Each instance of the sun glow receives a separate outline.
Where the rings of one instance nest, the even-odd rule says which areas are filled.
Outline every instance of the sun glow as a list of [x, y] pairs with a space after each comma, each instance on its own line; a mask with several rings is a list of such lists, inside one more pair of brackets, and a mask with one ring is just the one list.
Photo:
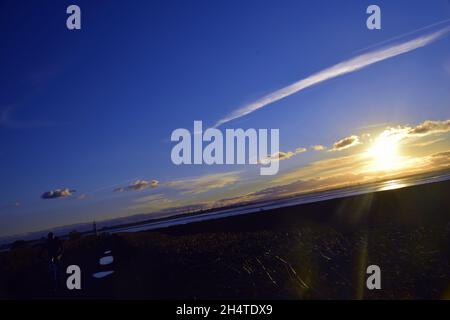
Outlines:
[[372, 146], [368, 151], [368, 154], [373, 160], [371, 164], [371, 170], [376, 171], [391, 171], [402, 168], [402, 162], [403, 158], [399, 152], [399, 143], [400, 137], [396, 135], [382, 134], [375, 141]]

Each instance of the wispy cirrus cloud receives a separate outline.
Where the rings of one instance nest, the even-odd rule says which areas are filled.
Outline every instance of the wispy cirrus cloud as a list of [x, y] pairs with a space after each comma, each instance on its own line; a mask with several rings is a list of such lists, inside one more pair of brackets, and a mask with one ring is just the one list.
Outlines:
[[444, 138], [437, 138], [439, 139], [434, 139], [423, 142], [416, 143], [412, 146], [419, 147], [424, 147], [432, 145], [445, 140]]
[[129, 209], [138, 210], [162, 210], [162, 209], [175, 206], [177, 204], [173, 204], [172, 200], [168, 199], [164, 194], [160, 193], [156, 194], [148, 195], [147, 196], [141, 197], [138, 198], [133, 201], [133, 205], [129, 207]]
[[287, 97], [300, 91], [326, 81], [364, 68], [376, 63], [426, 46], [441, 38], [450, 32], [450, 25], [439, 30], [429, 34], [421, 36], [405, 42], [393, 45], [362, 54], [323, 70], [283, 88], [275, 91], [259, 99], [236, 110], [227, 116], [219, 120], [214, 126], [217, 127], [230, 121], [240, 118], [266, 106]]
[[231, 172], [212, 174], [197, 177], [189, 178], [182, 179], [169, 182], [168, 181], [165, 185], [172, 188], [181, 190], [183, 194], [198, 194], [207, 192], [214, 189], [218, 189], [234, 184], [239, 181], [240, 177], [240, 172], [234, 171]]

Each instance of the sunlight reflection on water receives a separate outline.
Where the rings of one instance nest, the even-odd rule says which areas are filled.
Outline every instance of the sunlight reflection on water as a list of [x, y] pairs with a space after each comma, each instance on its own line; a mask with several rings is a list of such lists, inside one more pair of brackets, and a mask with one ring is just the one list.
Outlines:
[[400, 182], [399, 180], [393, 180], [385, 182], [384, 183], [384, 184], [380, 186], [379, 190], [381, 191], [392, 190], [402, 188], [408, 186], [408, 184]]

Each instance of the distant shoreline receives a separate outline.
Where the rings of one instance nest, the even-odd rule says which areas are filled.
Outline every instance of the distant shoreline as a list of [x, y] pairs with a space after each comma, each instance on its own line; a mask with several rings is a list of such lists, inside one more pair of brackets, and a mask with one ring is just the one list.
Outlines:
[[[322, 191], [317, 191], [301, 193], [295, 195], [273, 199], [257, 201], [257, 202], [201, 210], [194, 212], [176, 214], [161, 218], [147, 219], [135, 222], [102, 227], [98, 229], [98, 233], [139, 232], [149, 230], [156, 230], [189, 223], [196, 223], [206, 220], [212, 220], [269, 210], [276, 208], [280, 208], [300, 205], [302, 204], [313, 203], [357, 195], [383, 191], [379, 189], [381, 184], [394, 180], [409, 180], [408, 184], [394, 189], [399, 189], [443, 181], [450, 180], [450, 171], [446, 169], [437, 171], [416, 174], [392, 179], [388, 179], [343, 187], [327, 189]], [[24, 241], [31, 243], [40, 243], [42, 239], [38, 239], [51, 231], [58, 229], [63, 229], [77, 230], [82, 236], [94, 234], [92, 230], [86, 230], [92, 223], [84, 223], [75, 225], [43, 230], [29, 234], [41, 234], [41, 236], [35, 236], [29, 235], [30, 239]], [[25, 237], [18, 235], [15, 240], [9, 241], [0, 246], [0, 252], [8, 251], [13, 242]], [[66, 233], [58, 235], [62, 238], [68, 238], [69, 234]], [[84, 226], [82, 231], [78, 231], [76, 226]], [[103, 223], [121, 219], [121, 218], [103, 221]], [[139, 214], [133, 216], [150, 215], [153, 213], [147, 214]], [[101, 224], [102, 220], [97, 223]]]

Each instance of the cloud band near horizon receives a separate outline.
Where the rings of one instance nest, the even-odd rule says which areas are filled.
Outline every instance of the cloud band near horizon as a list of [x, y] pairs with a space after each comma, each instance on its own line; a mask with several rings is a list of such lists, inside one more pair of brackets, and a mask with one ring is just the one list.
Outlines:
[[218, 127], [230, 121], [240, 118], [266, 106], [307, 88], [342, 75], [356, 71], [376, 63], [417, 49], [428, 45], [446, 35], [450, 32], [450, 26], [426, 35], [398, 44], [376, 50], [357, 56], [311, 75], [292, 84], [269, 94], [243, 107], [236, 110], [226, 117], [217, 122], [213, 127]]

